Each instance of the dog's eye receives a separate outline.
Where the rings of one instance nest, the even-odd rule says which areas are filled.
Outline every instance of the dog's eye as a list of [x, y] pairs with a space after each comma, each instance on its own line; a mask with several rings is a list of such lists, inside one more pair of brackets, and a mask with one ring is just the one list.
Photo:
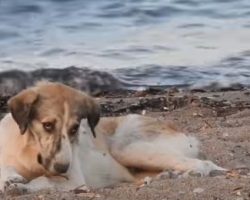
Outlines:
[[74, 127], [73, 125], [69, 132], [70, 135], [75, 135], [77, 133], [79, 128], [79, 124], [75, 124]]
[[47, 132], [51, 132], [54, 128], [54, 123], [49, 122], [45, 122], [43, 123], [43, 127]]

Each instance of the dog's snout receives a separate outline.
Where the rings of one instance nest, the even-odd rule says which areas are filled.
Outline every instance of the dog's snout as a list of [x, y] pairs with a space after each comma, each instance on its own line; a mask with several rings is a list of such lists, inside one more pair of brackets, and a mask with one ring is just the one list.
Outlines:
[[65, 164], [55, 163], [54, 166], [55, 171], [59, 173], [66, 173], [69, 167], [69, 164]]

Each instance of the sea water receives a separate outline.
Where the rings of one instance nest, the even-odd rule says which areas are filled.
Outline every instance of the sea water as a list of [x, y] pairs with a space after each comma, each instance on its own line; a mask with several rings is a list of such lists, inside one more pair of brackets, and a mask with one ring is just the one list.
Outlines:
[[69, 66], [88, 67], [92, 70], [97, 70], [109, 72], [122, 81], [136, 85], [202, 85], [217, 82], [224, 84], [240, 83], [250, 85], [250, 0], [244, 0], [0, 0], [0, 72], [13, 69], [28, 71], [44, 68], [57, 68], [62, 69]]

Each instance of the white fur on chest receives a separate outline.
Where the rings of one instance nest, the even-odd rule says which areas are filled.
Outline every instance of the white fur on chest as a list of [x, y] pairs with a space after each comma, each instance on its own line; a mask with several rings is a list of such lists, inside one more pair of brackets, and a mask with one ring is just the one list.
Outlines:
[[81, 127], [79, 131], [79, 148], [81, 153], [78, 154], [81, 167], [83, 173], [85, 178], [86, 184], [93, 187], [102, 187], [114, 184], [122, 181], [126, 181], [131, 178], [126, 168], [118, 163], [109, 153], [107, 149], [100, 149], [94, 144], [93, 140], [95, 140], [92, 135], [88, 127], [87, 123], [83, 120], [81, 124]]

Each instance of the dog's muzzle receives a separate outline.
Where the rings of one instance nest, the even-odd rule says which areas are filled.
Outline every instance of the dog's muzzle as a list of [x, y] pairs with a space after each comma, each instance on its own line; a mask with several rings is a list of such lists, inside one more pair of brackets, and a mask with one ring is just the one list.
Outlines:
[[56, 172], [61, 174], [66, 173], [69, 167], [69, 164], [67, 164], [55, 163], [53, 167], [54, 167], [54, 169]]
[[66, 173], [69, 168], [70, 164], [68, 163], [58, 163], [60, 162], [51, 163], [50, 160], [46, 159], [48, 160], [42, 158], [41, 154], [38, 154], [37, 159], [38, 163], [42, 165], [47, 169], [49, 170], [49, 168], [52, 168], [52, 170], [59, 174], [61, 174]]

